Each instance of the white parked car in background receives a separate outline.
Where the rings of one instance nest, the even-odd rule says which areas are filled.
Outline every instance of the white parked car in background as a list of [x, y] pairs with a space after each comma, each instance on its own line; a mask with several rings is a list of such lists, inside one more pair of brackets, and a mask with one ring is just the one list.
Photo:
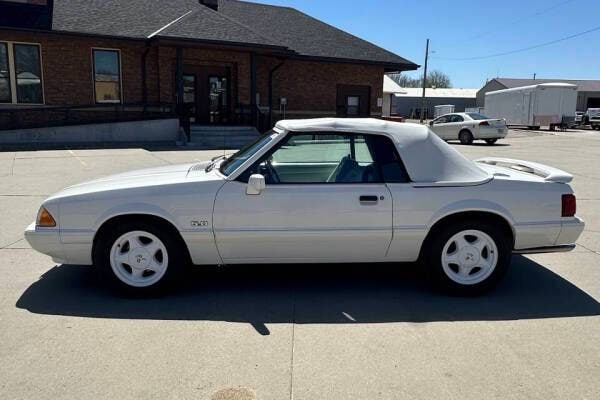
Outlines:
[[600, 108], [589, 108], [586, 113], [585, 115], [586, 119], [586, 122], [590, 125], [592, 129], [595, 129], [600, 130]]
[[503, 119], [491, 119], [479, 113], [469, 112], [465, 113], [454, 113], [443, 115], [431, 121], [430, 126], [434, 133], [435, 133], [444, 140], [459, 140], [463, 144], [471, 144], [475, 140], [484, 140], [491, 145], [495, 143], [498, 139], [505, 138], [508, 133], [508, 129]]
[[[131, 290], [144, 291], [157, 289], [171, 282], [186, 264], [207, 265], [273, 263], [413, 262], [421, 259], [435, 282], [449, 290], [465, 294], [479, 293], [494, 286], [507, 270], [513, 253], [534, 253], [572, 250], [585, 225], [575, 214], [576, 204], [568, 173], [533, 162], [491, 158], [471, 162], [424, 126], [365, 119], [281, 120], [272, 131], [232, 156], [200, 164], [166, 166], [114, 175], [67, 188], [44, 201], [36, 219], [24, 233], [33, 248], [52, 257], [55, 262], [85, 265], [97, 264], [114, 283]], [[397, 265], [397, 268], [417, 268], [420, 264]]]

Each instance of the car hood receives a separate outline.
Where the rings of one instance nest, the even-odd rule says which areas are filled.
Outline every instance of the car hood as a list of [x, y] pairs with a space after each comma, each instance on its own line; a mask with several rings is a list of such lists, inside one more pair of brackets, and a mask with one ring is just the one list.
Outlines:
[[[151, 187], [171, 185], [185, 182], [189, 180], [197, 181], [221, 179], [214, 173], [205, 173], [204, 168], [209, 162], [203, 163], [171, 165], [137, 170], [107, 176], [70, 186], [52, 196], [47, 200], [93, 193], [147, 187]], [[193, 169], [195, 174], [187, 174]]]

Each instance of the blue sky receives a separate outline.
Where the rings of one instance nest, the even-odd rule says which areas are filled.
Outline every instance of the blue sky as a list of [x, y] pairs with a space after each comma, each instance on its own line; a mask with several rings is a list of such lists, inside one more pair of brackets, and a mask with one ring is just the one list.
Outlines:
[[430, 68], [441, 70], [449, 75], [454, 87], [481, 88], [487, 79], [499, 76], [521, 78], [530, 77], [537, 73], [537, 78], [600, 79], [600, 29], [570, 40], [520, 53], [487, 59], [459, 61], [443, 58], [479, 57], [523, 48], [562, 38], [600, 26], [600, 0], [451, 0], [253, 0], [264, 3], [291, 6], [396, 53], [418, 64], [423, 65], [425, 38], [431, 38]]

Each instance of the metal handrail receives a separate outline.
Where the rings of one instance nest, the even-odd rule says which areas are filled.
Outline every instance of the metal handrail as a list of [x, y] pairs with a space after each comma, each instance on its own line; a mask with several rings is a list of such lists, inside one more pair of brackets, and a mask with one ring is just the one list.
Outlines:
[[4, 107], [0, 105], [0, 130], [36, 128], [42, 127], [72, 125], [112, 122], [122, 122], [149, 119], [160, 119], [176, 117], [174, 104], [168, 103], [128, 103], [126, 104], [91, 104], [67, 106], [59, 105], [20, 106], [14, 105]]

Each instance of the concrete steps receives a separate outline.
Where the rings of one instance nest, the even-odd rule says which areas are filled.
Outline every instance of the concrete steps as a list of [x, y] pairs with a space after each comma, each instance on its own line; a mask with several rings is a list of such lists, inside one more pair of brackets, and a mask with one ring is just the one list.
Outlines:
[[255, 140], [259, 135], [257, 129], [251, 126], [221, 126], [199, 125], [192, 125], [190, 131], [191, 140], [187, 145], [204, 149], [238, 149]]

